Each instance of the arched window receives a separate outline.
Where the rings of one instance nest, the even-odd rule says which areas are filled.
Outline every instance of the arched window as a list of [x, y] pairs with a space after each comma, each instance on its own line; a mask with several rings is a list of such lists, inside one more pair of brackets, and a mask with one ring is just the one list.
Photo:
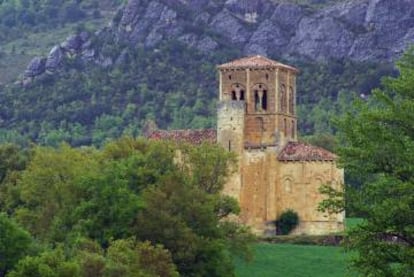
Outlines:
[[267, 90], [263, 90], [262, 101], [262, 108], [263, 110], [267, 110]]
[[282, 84], [280, 90], [280, 102], [281, 112], [286, 113], [287, 108], [286, 97], [286, 88], [284, 84]]
[[287, 136], [288, 135], [287, 128], [287, 121], [286, 117], [283, 121], [283, 124], [284, 136]]
[[295, 101], [294, 101], [295, 99], [294, 92], [292, 87], [289, 87], [289, 113], [294, 114], [294, 105]]
[[254, 95], [255, 109], [257, 112], [260, 108], [260, 102], [258, 90], [254, 90]]
[[295, 131], [296, 129], [295, 122], [293, 119], [291, 122], [291, 137], [294, 138], [295, 138]]
[[268, 100], [267, 95], [267, 89], [265, 85], [263, 84], [257, 84], [253, 86], [254, 95], [255, 111], [259, 111], [258, 112], [267, 110], [267, 104]]
[[244, 86], [238, 83], [236, 83], [231, 85], [232, 93], [232, 100], [238, 100], [240, 101], [245, 100], [245, 90]]

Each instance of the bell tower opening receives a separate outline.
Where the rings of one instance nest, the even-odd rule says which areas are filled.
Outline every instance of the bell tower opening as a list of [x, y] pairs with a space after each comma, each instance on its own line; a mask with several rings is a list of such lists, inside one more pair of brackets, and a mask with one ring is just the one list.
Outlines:
[[257, 84], [253, 86], [254, 95], [255, 111], [256, 112], [262, 112], [267, 110], [267, 101], [268, 103], [267, 89], [266, 85], [262, 84]]
[[244, 101], [245, 99], [245, 90], [244, 86], [239, 83], [234, 83], [236, 84], [232, 84], [231, 89], [231, 100], [238, 101]]

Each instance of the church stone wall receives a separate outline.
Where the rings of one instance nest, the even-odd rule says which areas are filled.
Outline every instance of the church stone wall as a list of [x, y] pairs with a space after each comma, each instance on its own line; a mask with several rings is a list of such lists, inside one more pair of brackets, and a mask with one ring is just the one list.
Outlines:
[[292, 209], [298, 213], [300, 220], [300, 224], [293, 233], [299, 234], [303, 233], [310, 234], [324, 234], [343, 230], [343, 223], [344, 215], [340, 214], [330, 215], [317, 211], [318, 204], [325, 198], [319, 192], [320, 186], [324, 184], [331, 184], [335, 189], [339, 189], [343, 181], [343, 170], [337, 168], [335, 162], [331, 161], [303, 161], [299, 162], [278, 162], [278, 179], [276, 182], [276, 197], [278, 216], [286, 209]]
[[343, 180], [343, 170], [337, 168], [335, 162], [329, 161], [322, 161], [280, 162], [275, 159], [276, 148], [260, 149], [246, 150], [241, 157], [240, 173], [241, 181], [239, 202], [241, 207], [241, 221], [253, 227], [254, 231], [259, 234], [275, 234], [275, 229], [273, 223], [285, 210], [291, 209], [298, 213], [300, 220], [299, 226], [294, 230], [293, 234], [325, 234], [343, 231], [344, 214], [330, 215], [317, 211], [318, 204], [325, 198], [319, 192], [319, 187], [324, 184], [330, 184], [338, 190]]

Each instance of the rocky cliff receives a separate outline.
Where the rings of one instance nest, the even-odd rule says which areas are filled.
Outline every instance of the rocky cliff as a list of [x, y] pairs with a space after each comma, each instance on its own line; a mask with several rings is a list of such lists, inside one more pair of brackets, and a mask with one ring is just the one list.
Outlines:
[[109, 25], [93, 36], [83, 33], [70, 37], [63, 43], [54, 47], [47, 58], [36, 58], [29, 64], [25, 73], [26, 78], [32, 78], [45, 72], [55, 70], [66, 56], [80, 55], [84, 60], [93, 61], [102, 66], [108, 66], [115, 62], [122, 62], [123, 52], [120, 50], [118, 58], [106, 55], [90, 42], [96, 37], [109, 36], [120, 45], [155, 47], [162, 41], [174, 39], [205, 52], [210, 52], [222, 47], [239, 49], [245, 54], [259, 54], [282, 58], [299, 57], [315, 60], [322, 60], [330, 58], [366, 61], [392, 61], [399, 57], [406, 48], [414, 42], [414, 0], [351, 0], [331, 5], [321, 9], [317, 9], [276, 0], [252, 0], [246, 1], [230, 0], [226, 1], [220, 0], [129, 0], [125, 6], [120, 10]]

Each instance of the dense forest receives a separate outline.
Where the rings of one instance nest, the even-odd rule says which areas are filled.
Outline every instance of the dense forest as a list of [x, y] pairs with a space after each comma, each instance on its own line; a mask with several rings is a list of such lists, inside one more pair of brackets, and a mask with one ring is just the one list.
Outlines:
[[[250, 255], [249, 244], [253, 238], [248, 229], [234, 222], [223, 219], [240, 211], [235, 200], [220, 193], [235, 158], [231, 153], [223, 152], [219, 147], [205, 144], [198, 147], [161, 142], [151, 142], [129, 138], [124, 138], [107, 144], [100, 150], [90, 147], [76, 149], [64, 144], [57, 148], [37, 147], [24, 150], [12, 145], [1, 145], [0, 150], [1, 167], [0, 200], [0, 253], [3, 257], [0, 261], [0, 276], [91, 276], [179, 276], [225, 276], [234, 276], [233, 258], [239, 256], [248, 259]], [[182, 155], [182, 163], [175, 163], [175, 153], [179, 150]]]
[[[106, 140], [124, 135], [139, 136], [145, 123], [150, 120], [155, 122], [160, 128], [171, 129], [215, 127], [215, 101], [217, 93], [216, 65], [238, 56], [238, 51], [223, 50], [208, 56], [195, 50], [187, 48], [179, 42], [169, 42], [154, 50], [130, 48], [123, 52], [124, 61], [120, 64], [105, 68], [89, 65], [76, 58], [67, 61], [65, 69], [52, 75], [43, 76], [28, 87], [14, 86], [4, 87], [0, 93], [3, 100], [0, 105], [0, 116], [1, 122], [0, 137], [3, 142], [15, 142], [22, 144], [32, 141], [46, 145], [58, 145], [62, 140], [74, 145], [102, 144]], [[299, 127], [302, 135], [330, 133], [335, 131], [328, 119], [345, 111], [352, 97], [370, 94], [371, 88], [378, 86], [381, 75], [392, 73], [393, 68], [388, 65], [338, 61], [330, 61], [324, 63], [296, 62], [295, 64], [301, 71], [298, 81], [298, 99]], [[117, 53], [118, 49], [101, 49], [110, 53]]]

